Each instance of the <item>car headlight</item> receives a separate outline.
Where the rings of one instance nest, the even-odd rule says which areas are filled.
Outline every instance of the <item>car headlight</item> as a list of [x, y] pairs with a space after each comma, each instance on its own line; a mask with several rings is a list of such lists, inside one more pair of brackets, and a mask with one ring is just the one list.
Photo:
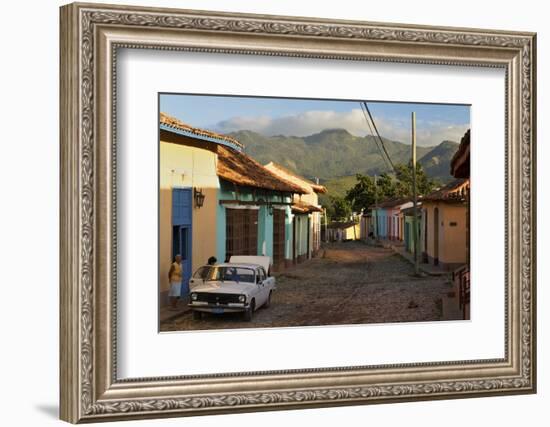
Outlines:
[[198, 295], [196, 293], [192, 293], [191, 296], [191, 300], [196, 301], [198, 297]]
[[240, 295], [239, 298], [239, 302], [244, 303], [246, 300], [246, 296], [244, 295]]

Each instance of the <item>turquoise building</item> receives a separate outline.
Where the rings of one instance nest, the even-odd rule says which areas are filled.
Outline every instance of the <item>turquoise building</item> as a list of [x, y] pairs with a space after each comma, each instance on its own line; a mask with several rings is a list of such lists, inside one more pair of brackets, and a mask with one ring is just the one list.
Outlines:
[[[414, 208], [403, 209], [402, 213], [404, 218], [405, 225], [404, 232], [404, 242], [405, 248], [409, 253], [414, 253], [414, 241], [413, 237], [414, 225]], [[421, 208], [419, 206], [416, 211], [418, 211], [417, 216], [418, 219], [416, 225], [416, 237], [417, 247], [421, 248], [420, 247], [421, 231], [422, 221]]]
[[279, 177], [241, 151], [220, 147], [218, 151], [218, 159], [217, 170], [220, 183], [217, 196], [218, 200], [216, 219], [216, 256], [219, 261], [227, 261], [233, 255], [258, 255], [269, 256], [274, 269], [278, 271], [293, 260], [293, 216], [292, 211], [293, 195], [305, 193], [302, 188]]

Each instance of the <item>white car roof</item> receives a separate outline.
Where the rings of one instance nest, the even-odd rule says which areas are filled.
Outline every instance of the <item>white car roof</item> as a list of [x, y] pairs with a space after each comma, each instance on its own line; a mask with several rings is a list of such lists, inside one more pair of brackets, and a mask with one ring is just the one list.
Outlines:
[[262, 266], [266, 272], [269, 271], [270, 261], [270, 256], [263, 256], [241, 255], [234, 255], [230, 257], [229, 264], [238, 264], [257, 265]]
[[220, 263], [222, 264], [217, 264], [210, 267], [230, 267], [245, 268], [252, 269], [256, 270], [260, 266], [256, 264], [235, 263], [234, 263]]

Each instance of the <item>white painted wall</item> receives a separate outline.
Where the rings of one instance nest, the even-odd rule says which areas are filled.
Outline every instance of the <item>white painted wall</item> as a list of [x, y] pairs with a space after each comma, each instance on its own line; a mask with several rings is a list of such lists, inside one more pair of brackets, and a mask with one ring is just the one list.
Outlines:
[[[0, 285], [1, 322], [4, 349], [0, 364], [1, 391], [3, 404], [2, 420], [4, 425], [63, 425], [57, 418], [58, 386], [58, 256], [57, 252], [58, 240], [58, 7], [62, 2], [55, 0], [9, 2], [3, 3], [2, 42], [3, 65], [0, 82], [2, 125], [0, 129], [0, 189], [3, 202], [0, 214]], [[465, 427], [490, 424], [501, 427], [522, 425], [543, 426], [548, 424], [550, 339], [548, 331], [550, 294], [546, 285], [550, 280], [550, 268], [544, 257], [550, 250], [550, 226], [541, 220], [538, 225], [539, 265], [538, 317], [539, 351], [539, 395], [534, 395], [293, 411], [273, 412], [153, 421], [126, 422], [123, 426], [254, 426], [305, 425], [328, 426], [350, 424]], [[538, 31], [539, 118], [548, 117], [550, 113], [548, 78], [550, 74], [550, 34], [544, 2], [534, 0], [481, 2], [470, 0], [455, 2], [395, 0], [391, 2], [360, 2], [353, 0], [325, 0], [309, 1], [283, 0], [268, 2], [237, 0], [129, 0], [123, 1], [109, 0], [115, 3], [275, 14], [300, 15], [334, 18]], [[550, 184], [550, 169], [539, 170], [539, 219], [550, 216], [550, 199], [545, 190]], [[550, 146], [542, 143], [538, 146], [539, 164], [550, 162]], [[539, 141], [548, 141], [550, 137], [548, 121], [539, 120]], [[36, 279], [30, 282], [24, 280], [29, 271]]]

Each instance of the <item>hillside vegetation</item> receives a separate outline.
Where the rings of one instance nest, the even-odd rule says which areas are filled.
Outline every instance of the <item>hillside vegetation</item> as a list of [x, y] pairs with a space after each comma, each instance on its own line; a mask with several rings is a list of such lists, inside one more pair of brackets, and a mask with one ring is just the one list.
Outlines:
[[[245, 152], [263, 164], [273, 161], [309, 179], [317, 178], [337, 195], [354, 183], [356, 174], [371, 175], [390, 172], [383, 160], [372, 136], [356, 137], [344, 129], [328, 129], [306, 137], [278, 136], [267, 137], [251, 131], [240, 131], [229, 134], [245, 144]], [[451, 178], [449, 174], [449, 162], [459, 146], [454, 141], [445, 141], [434, 147], [417, 146], [417, 158], [429, 177], [434, 178], [442, 182], [448, 182]], [[384, 139], [384, 143], [393, 162], [407, 164], [411, 158], [410, 145], [395, 141]]]

